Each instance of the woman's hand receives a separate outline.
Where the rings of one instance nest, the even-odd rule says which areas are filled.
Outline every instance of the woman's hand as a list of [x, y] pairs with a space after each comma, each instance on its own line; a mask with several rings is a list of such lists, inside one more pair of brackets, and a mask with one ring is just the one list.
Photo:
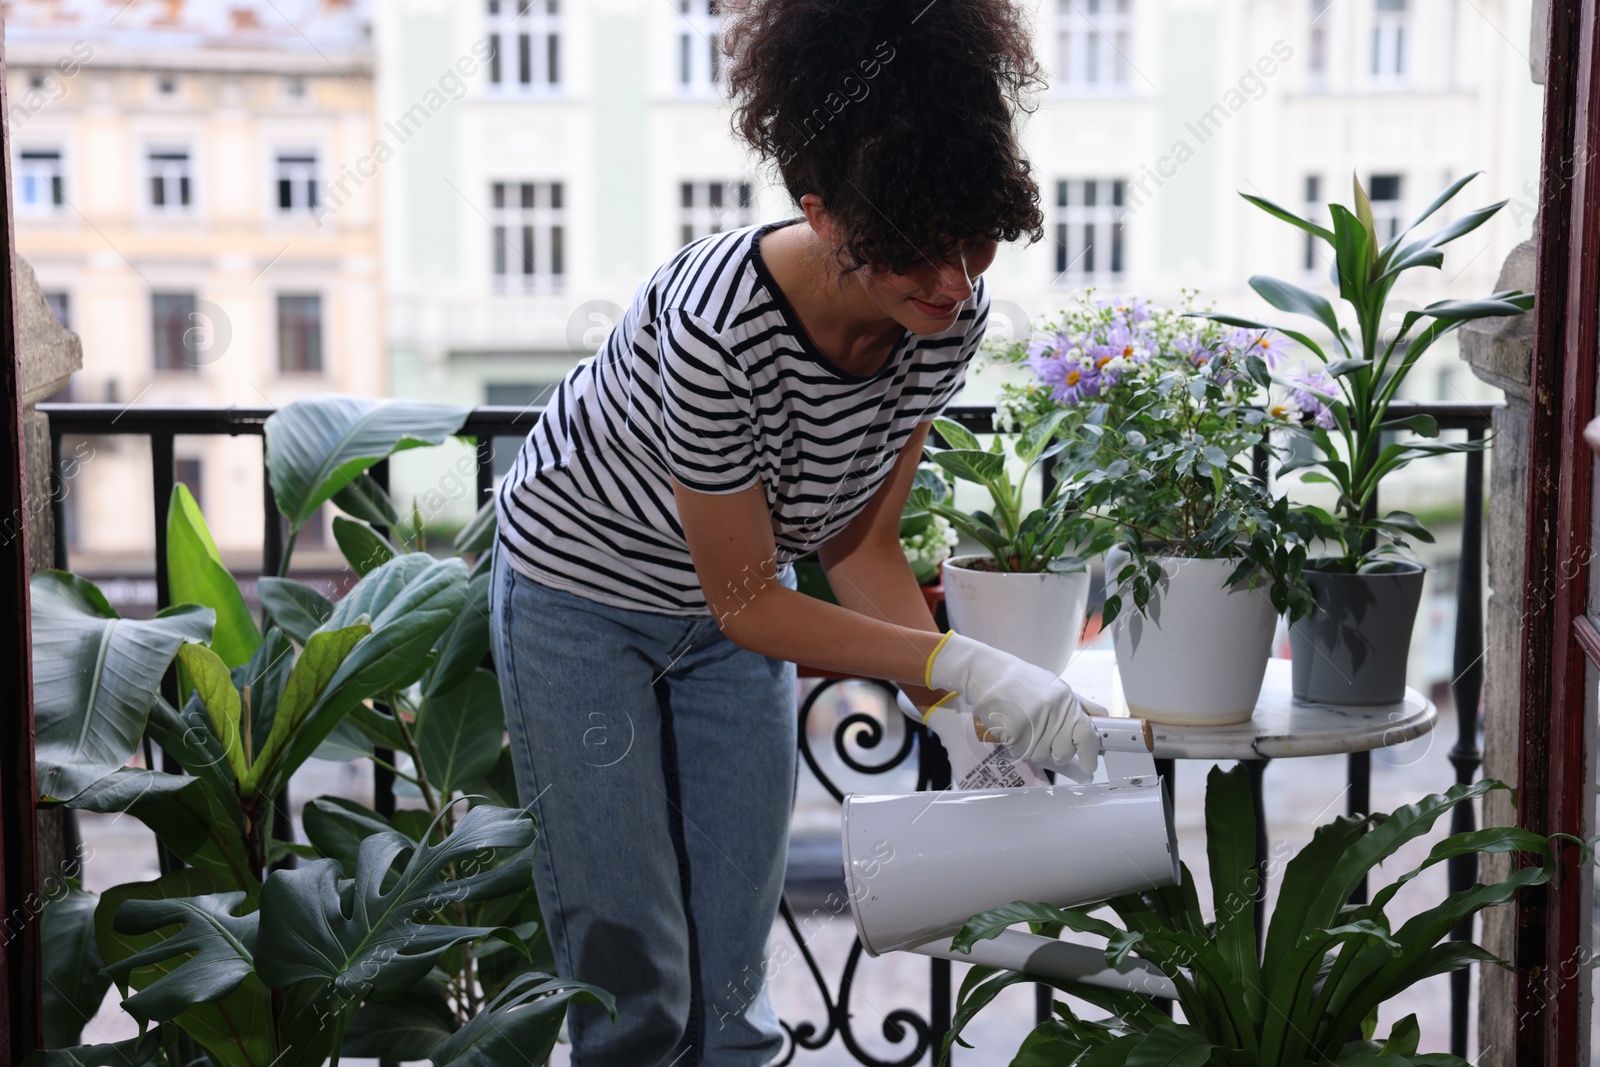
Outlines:
[[1084, 771], [1093, 772], [1099, 753], [1099, 737], [1089, 716], [1092, 710], [1104, 714], [1103, 709], [1081, 700], [1067, 683], [1043, 669], [995, 648], [951, 632], [939, 643], [927, 665], [927, 680], [932, 687], [955, 692], [959, 701], [973, 710], [979, 722], [988, 725], [1018, 761], [1064, 765], [1076, 754]]

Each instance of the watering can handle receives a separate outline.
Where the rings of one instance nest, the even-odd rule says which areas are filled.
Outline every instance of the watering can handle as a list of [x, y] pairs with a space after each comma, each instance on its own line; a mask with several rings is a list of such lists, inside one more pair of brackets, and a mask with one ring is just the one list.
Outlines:
[[[1116, 717], [1092, 717], [1091, 721], [1100, 737], [1102, 752], [1153, 752], [1153, 730], [1148, 720]], [[978, 740], [985, 743], [998, 743], [1001, 739], [974, 717], [974, 729]]]

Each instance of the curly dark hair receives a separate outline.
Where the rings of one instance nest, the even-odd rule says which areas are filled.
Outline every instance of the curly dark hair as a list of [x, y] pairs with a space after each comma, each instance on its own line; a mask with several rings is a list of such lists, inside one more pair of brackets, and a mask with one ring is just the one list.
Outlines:
[[1044, 84], [1027, 27], [1011, 0], [733, 0], [722, 4], [735, 131], [767, 161], [773, 162], [793, 199], [816, 193], [841, 227], [845, 243], [838, 251], [845, 271], [865, 266], [905, 273], [925, 260], [948, 261], [962, 242], [977, 239], [1040, 241], [1043, 235], [1039, 190], [1016, 140], [1016, 112], [1032, 110], [1031, 94]]

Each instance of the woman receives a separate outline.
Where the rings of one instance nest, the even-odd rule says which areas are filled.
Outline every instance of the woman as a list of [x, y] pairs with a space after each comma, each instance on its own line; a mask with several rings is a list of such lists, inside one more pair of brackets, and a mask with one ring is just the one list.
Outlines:
[[[520, 791], [542, 828], [535, 878], [561, 976], [602, 986], [618, 998], [615, 1025], [591, 1004], [571, 1015], [574, 1067], [768, 1063], [782, 1038], [764, 989], [763, 953], [781, 894], [795, 769], [795, 663], [900, 682], [916, 706], [946, 716], [969, 709], [1001, 732], [1018, 758], [1055, 763], [1095, 753], [1092, 730], [1070, 688], [1046, 672], [968, 639], [937, 633], [898, 542], [898, 523], [932, 419], [959, 389], [984, 332], [988, 301], [981, 278], [1001, 242], [1042, 236], [1038, 192], [1013, 135], [1014, 112], [1039, 80], [1026, 29], [1007, 0], [758, 0], [724, 15], [738, 134], [777, 169], [804, 218], [711, 236], [687, 246], [646, 281], [602, 350], [568, 374], [501, 487], [493, 593], [494, 641]], [[817, 548], [839, 605], [796, 593], [790, 560]]]

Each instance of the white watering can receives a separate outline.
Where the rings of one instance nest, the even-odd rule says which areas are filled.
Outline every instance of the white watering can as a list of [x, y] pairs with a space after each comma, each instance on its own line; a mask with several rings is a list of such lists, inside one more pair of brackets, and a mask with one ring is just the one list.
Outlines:
[[1103, 951], [1014, 929], [975, 944], [970, 954], [952, 951], [951, 938], [975, 914], [1018, 900], [1073, 908], [1140, 891], [1178, 883], [1179, 863], [1171, 807], [1155, 769], [1148, 724], [1139, 719], [1096, 718], [1108, 781], [891, 795], [849, 794], [843, 805], [842, 834], [847, 888], [860, 940], [869, 956], [897, 950], [1170, 998], [1177, 992], [1169, 979], [1150, 963], [1131, 957], [1113, 969]]

